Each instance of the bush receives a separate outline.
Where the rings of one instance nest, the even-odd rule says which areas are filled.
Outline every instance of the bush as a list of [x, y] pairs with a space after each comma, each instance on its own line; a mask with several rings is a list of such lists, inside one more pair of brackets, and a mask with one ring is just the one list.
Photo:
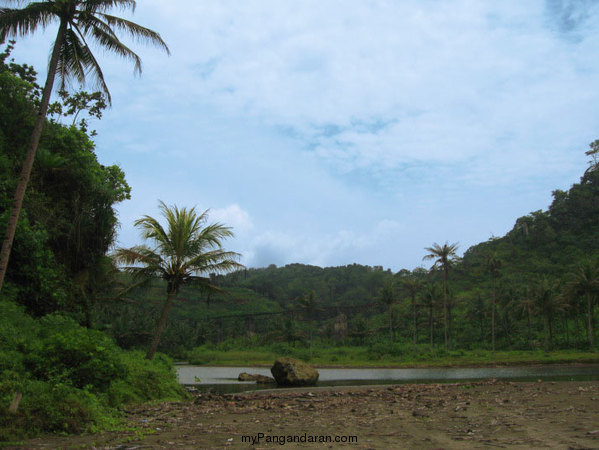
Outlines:
[[164, 355], [158, 354], [150, 361], [144, 358], [144, 353], [137, 351], [121, 353], [121, 362], [126, 369], [127, 376], [112, 382], [107, 392], [107, 397], [110, 405], [114, 406], [151, 400], [179, 400], [186, 396], [186, 392], [178, 382], [177, 376], [171, 359]]
[[[141, 352], [125, 352], [103, 333], [82, 327], [70, 318], [54, 314], [38, 319], [31, 319], [22, 308], [9, 301], [0, 301], [0, 440], [16, 439], [45, 432], [78, 433], [91, 428], [102, 429], [117, 423], [119, 412], [115, 408], [129, 403], [161, 399], [183, 399], [186, 394], [178, 382], [171, 359], [159, 354], [151, 361], [146, 360]], [[16, 414], [7, 412], [16, 392], [22, 393], [22, 400]]]
[[101, 332], [84, 328], [68, 317], [53, 314], [40, 319], [40, 339], [37, 343], [35, 352], [26, 358], [25, 363], [29, 370], [39, 379], [55, 379], [64, 380], [76, 387], [81, 388], [87, 387], [96, 392], [103, 392], [114, 379], [127, 377], [126, 367], [122, 364], [120, 355], [121, 351], [114, 342]]

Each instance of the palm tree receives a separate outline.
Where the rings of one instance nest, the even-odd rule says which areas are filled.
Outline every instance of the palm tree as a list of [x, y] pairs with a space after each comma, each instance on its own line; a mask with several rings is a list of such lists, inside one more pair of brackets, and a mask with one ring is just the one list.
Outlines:
[[317, 298], [314, 290], [311, 290], [309, 293], [301, 297], [296, 300], [299, 308], [303, 310], [304, 314], [307, 319], [309, 323], [309, 343], [310, 359], [312, 356], [312, 347], [313, 339], [314, 323], [316, 319], [316, 314], [320, 309], [319, 301]]
[[563, 312], [567, 309], [567, 305], [563, 298], [557, 294], [557, 284], [545, 276], [539, 279], [536, 285], [533, 289], [536, 309], [543, 317], [543, 321], [545, 336], [545, 347], [548, 351], [553, 343], [553, 322], [555, 317], [558, 313]]
[[417, 343], [418, 332], [417, 327], [417, 306], [416, 297], [422, 289], [422, 282], [416, 278], [408, 278], [403, 281], [402, 286], [403, 289], [410, 298], [411, 300], [412, 312], [413, 344], [416, 345]]
[[434, 310], [437, 304], [439, 298], [438, 285], [431, 283], [425, 286], [423, 297], [423, 306], [429, 310], [428, 318], [429, 332], [429, 341], [431, 349], [432, 350], [434, 346]]
[[496, 312], [497, 290], [497, 280], [501, 274], [500, 271], [502, 265], [502, 261], [493, 253], [486, 255], [485, 262], [485, 268], [486, 272], [490, 274], [492, 278], [492, 297], [491, 320], [492, 347], [492, 351], [495, 352], [496, 347], [495, 343], [496, 333]]
[[386, 282], [383, 286], [379, 291], [379, 295], [378, 300], [386, 306], [389, 318], [389, 329], [391, 342], [393, 342], [395, 337], [394, 329], [393, 324], [393, 305], [396, 301], [395, 290], [392, 282]]
[[528, 345], [533, 349], [532, 330], [532, 317], [535, 311], [536, 306], [536, 302], [535, 291], [532, 287], [528, 286], [523, 290], [522, 289], [516, 297], [515, 304], [516, 311], [521, 314], [526, 314], [527, 324], [527, 328], [526, 337]]
[[152, 359], [158, 346], [161, 335], [165, 328], [169, 311], [173, 301], [183, 284], [194, 282], [204, 288], [217, 290], [210, 282], [210, 278], [199, 275], [211, 273], [223, 273], [244, 267], [237, 262], [239, 254], [222, 250], [221, 242], [225, 239], [233, 236], [231, 229], [219, 223], [207, 225], [208, 211], [198, 214], [194, 209], [179, 209], [175, 206], [169, 207], [160, 201], [160, 209], [167, 223], [166, 229], [153, 217], [145, 216], [135, 222], [135, 226], [141, 228], [143, 238], [154, 242], [154, 249], [143, 245], [127, 249], [119, 248], [114, 255], [117, 262], [128, 265], [122, 268], [138, 278], [146, 279], [161, 278], [167, 282], [167, 294], [151, 345], [146, 357]]
[[423, 260], [434, 259], [433, 269], [441, 268], [443, 276], [443, 302], [444, 324], [444, 338], [446, 350], [449, 348], [448, 319], [447, 285], [449, 269], [453, 266], [457, 259], [457, 255], [458, 243], [454, 243], [450, 245], [447, 242], [442, 246], [436, 243], [431, 247], [424, 248], [430, 253], [423, 257]]
[[[23, 8], [17, 9], [4, 7], [0, 7], [0, 42], [4, 42], [8, 37], [24, 36], [34, 32], [39, 28], [44, 29], [53, 22], [58, 22], [58, 30], [52, 50], [38, 115], [25, 156], [0, 255], [0, 291], [2, 288], [17, 224], [40, 138], [56, 76], [59, 76], [61, 90], [65, 88], [68, 80], [74, 78], [78, 83], [83, 84], [87, 76], [91, 76], [110, 101], [110, 95], [101, 69], [88, 45], [88, 41], [93, 41], [101, 47], [133, 62], [137, 73], [141, 73], [142, 67], [140, 57], [120, 41], [114, 30], [122, 31], [136, 39], [148, 42], [162, 48], [168, 53], [168, 48], [158, 33], [127, 20], [106, 13], [115, 7], [134, 11], [136, 4], [135, 0], [42, 0], [30, 2]], [[4, 0], [4, 4], [20, 4], [22, 0]]]
[[570, 275], [570, 280], [566, 286], [566, 296], [572, 300], [577, 300], [584, 297], [585, 302], [587, 321], [587, 331], [589, 346], [593, 348], [594, 342], [593, 317], [593, 311], [594, 305], [599, 298], [599, 267], [593, 263], [588, 261], [578, 267], [575, 272]]

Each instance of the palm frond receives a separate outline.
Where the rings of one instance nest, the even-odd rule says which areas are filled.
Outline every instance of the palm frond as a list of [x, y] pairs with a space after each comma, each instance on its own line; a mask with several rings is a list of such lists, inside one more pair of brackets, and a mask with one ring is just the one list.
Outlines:
[[50, 2], [36, 2], [28, 4], [25, 8], [20, 9], [4, 8], [0, 8], [0, 41], [4, 41], [7, 37], [14, 36], [24, 36], [34, 32], [40, 27], [44, 28], [52, 22], [57, 19], [52, 8], [53, 4]]
[[163, 225], [156, 219], [147, 215], [136, 221], [135, 226], [141, 229], [143, 238], [152, 241], [155, 246], [153, 250], [143, 246], [117, 250], [114, 256], [120, 263], [131, 265], [123, 269], [133, 273], [140, 274], [144, 265], [146, 272], [157, 274], [167, 281], [169, 292], [176, 293], [181, 285], [192, 280], [201, 280], [198, 275], [210, 273], [224, 273], [245, 267], [238, 262], [240, 257], [238, 253], [223, 250], [221, 244], [223, 238], [232, 235], [231, 229], [220, 224], [204, 225], [207, 220], [207, 211], [198, 214], [194, 208], [179, 208], [175, 206], [168, 207], [164, 202], [160, 202], [159, 207], [167, 225]]
[[131, 265], [139, 263], [149, 265], [160, 265], [162, 261], [162, 257], [152, 250], [145, 246], [137, 246], [130, 248], [117, 248], [112, 257], [119, 263]]
[[105, 11], [109, 10], [113, 8], [118, 8], [122, 10], [129, 10], [134, 12], [136, 7], [136, 0], [86, 0], [83, 6], [84, 10], [91, 12], [101, 11]]
[[134, 52], [119, 40], [108, 24], [91, 15], [80, 14], [80, 26], [84, 35], [90, 36], [102, 47], [112, 52], [125, 59], [132, 61], [134, 64], [134, 70], [136, 74], [141, 74], [142, 70], [142, 65], [141, 58]]
[[65, 85], [69, 78], [74, 78], [80, 83], [85, 83], [85, 68], [82, 62], [82, 53], [81, 44], [73, 30], [67, 29], [65, 32], [60, 50], [57, 73], [61, 82], [60, 87], [61, 91], [65, 89]]
[[82, 40], [82, 33], [77, 34], [78, 28], [74, 27], [66, 30], [61, 49], [57, 72], [61, 81], [60, 85], [62, 90], [66, 88], [66, 84], [70, 78], [75, 78], [79, 84], [84, 84], [87, 78], [90, 74], [96, 85], [106, 94], [107, 102], [111, 103], [111, 97], [104, 79], [103, 73], [99, 64], [83, 38]]
[[197, 273], [226, 273], [234, 270], [243, 268], [244, 266], [236, 261], [240, 256], [237, 252], [213, 251], [195, 257], [189, 260], [185, 263], [185, 267], [188, 272]]
[[148, 42], [151, 44], [163, 49], [170, 56], [170, 51], [168, 47], [161, 37], [160, 34], [152, 30], [125, 19], [102, 13], [98, 13], [108, 24], [128, 34], [139, 42]]
[[134, 226], [141, 228], [141, 234], [144, 239], [154, 241], [160, 249], [162, 253], [171, 254], [170, 247], [170, 240], [168, 234], [159, 222], [155, 218], [146, 215], [134, 222]]

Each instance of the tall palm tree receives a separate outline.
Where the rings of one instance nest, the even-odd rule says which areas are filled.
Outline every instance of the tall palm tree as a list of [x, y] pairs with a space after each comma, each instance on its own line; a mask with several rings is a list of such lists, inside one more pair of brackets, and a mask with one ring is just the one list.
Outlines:
[[543, 321], [545, 336], [545, 348], [550, 349], [553, 343], [553, 324], [555, 316], [561, 312], [563, 312], [567, 309], [567, 305], [562, 296], [558, 295], [558, 288], [557, 283], [551, 281], [548, 277], [544, 276], [538, 280], [533, 289], [536, 309], [543, 317]]
[[312, 356], [312, 349], [313, 339], [314, 323], [316, 319], [316, 314], [320, 309], [320, 303], [318, 299], [314, 290], [311, 290], [310, 292], [296, 300], [299, 307], [303, 312], [305, 316], [309, 323], [309, 345], [310, 359]]
[[387, 309], [389, 322], [389, 329], [391, 342], [393, 342], [395, 338], [395, 331], [393, 325], [393, 306], [396, 301], [395, 289], [392, 282], [386, 282], [383, 286], [379, 291], [378, 301], [379, 301], [385, 305]]
[[485, 256], [485, 271], [492, 276], [492, 297], [491, 320], [492, 348], [493, 353], [496, 348], [495, 342], [496, 338], [496, 313], [497, 291], [497, 280], [501, 274], [500, 270], [502, 265], [502, 260], [498, 258], [496, 254], [492, 253]]
[[[110, 95], [101, 69], [87, 42], [92, 41], [102, 48], [132, 61], [138, 74], [142, 69], [140, 57], [121, 42], [115, 31], [121, 31], [140, 41], [145, 41], [162, 48], [168, 53], [168, 48], [158, 33], [127, 20], [108, 14], [113, 7], [134, 11], [136, 4], [135, 0], [41, 0], [28, 2], [23, 8], [0, 7], [0, 43], [10, 37], [23, 36], [33, 33], [39, 28], [44, 29], [54, 22], [58, 22], [58, 29], [51, 54], [47, 75], [37, 118], [25, 156], [0, 255], [0, 291], [2, 288], [17, 224], [40, 138], [56, 76], [59, 77], [61, 90], [65, 88], [67, 81], [73, 78], [82, 85], [87, 76], [91, 76], [110, 101]], [[23, 4], [24, 0], [0, 0], [5, 4]]]
[[536, 309], [536, 300], [535, 289], [528, 285], [525, 289], [521, 290], [516, 297], [514, 307], [519, 314], [526, 314], [527, 326], [526, 337], [528, 345], [533, 349], [532, 328], [532, 317]]
[[435, 242], [432, 247], [425, 248], [429, 253], [423, 257], [423, 260], [433, 259], [434, 263], [432, 269], [442, 269], [443, 291], [443, 303], [444, 325], [444, 338], [446, 350], [449, 348], [448, 319], [447, 285], [449, 270], [457, 260], [457, 256], [456, 252], [458, 248], [458, 243], [454, 243], [450, 245], [446, 242], [443, 246], [441, 246]]
[[566, 286], [566, 294], [569, 299], [576, 300], [583, 298], [585, 303], [587, 320], [587, 331], [589, 346], [593, 348], [594, 342], [593, 317], [594, 304], [599, 300], [599, 267], [594, 263], [588, 261], [578, 267], [575, 272], [570, 275], [570, 280]]
[[428, 318], [429, 332], [429, 341], [431, 349], [432, 350], [434, 346], [434, 310], [438, 302], [439, 296], [438, 284], [430, 283], [425, 285], [422, 304], [429, 310]]
[[160, 209], [166, 221], [166, 229], [154, 218], [146, 215], [135, 222], [135, 226], [141, 229], [143, 238], [151, 241], [156, 245], [152, 248], [142, 245], [126, 249], [117, 249], [114, 256], [117, 262], [128, 265], [122, 268], [138, 278], [150, 279], [159, 277], [167, 282], [166, 297], [151, 345], [146, 357], [152, 359], [158, 346], [161, 335], [165, 328], [170, 308], [182, 285], [193, 282], [205, 288], [216, 289], [210, 282], [210, 278], [200, 276], [211, 273], [223, 273], [244, 267], [237, 262], [239, 254], [223, 250], [221, 244], [224, 239], [233, 236], [231, 229], [219, 223], [207, 225], [208, 211], [198, 214], [194, 209], [180, 209], [175, 206], [169, 207], [160, 201]]
[[412, 335], [413, 345], [417, 344], [418, 333], [417, 326], [418, 305], [416, 299], [416, 297], [422, 289], [422, 282], [416, 278], [408, 278], [402, 281], [402, 287], [404, 291], [409, 296], [411, 300], [412, 312]]

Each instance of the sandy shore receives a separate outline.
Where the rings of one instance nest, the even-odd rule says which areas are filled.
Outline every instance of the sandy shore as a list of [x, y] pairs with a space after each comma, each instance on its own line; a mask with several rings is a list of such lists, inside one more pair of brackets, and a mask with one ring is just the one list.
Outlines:
[[198, 394], [193, 401], [137, 407], [127, 411], [127, 419], [133, 431], [66, 437], [48, 437], [28, 441], [22, 448], [117, 448], [124, 449], [161, 448], [333, 448], [390, 449], [541, 448], [578, 449], [599, 448], [599, 381], [565, 382], [510, 382], [491, 380], [480, 382], [449, 384], [423, 384], [264, 391], [232, 395]]

